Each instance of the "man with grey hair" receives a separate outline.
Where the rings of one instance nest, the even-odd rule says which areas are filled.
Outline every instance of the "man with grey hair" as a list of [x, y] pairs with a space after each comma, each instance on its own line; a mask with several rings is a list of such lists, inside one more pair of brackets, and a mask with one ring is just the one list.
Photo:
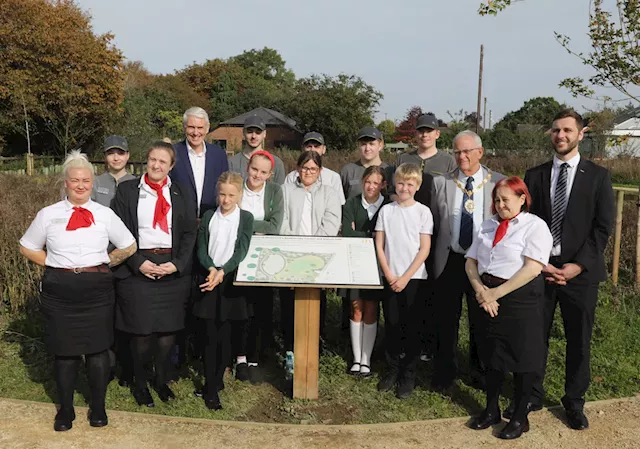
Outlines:
[[466, 296], [469, 315], [470, 343], [470, 378], [478, 386], [484, 387], [484, 376], [478, 355], [474, 337], [474, 314], [480, 310], [475, 299], [475, 293], [467, 277], [465, 270], [465, 255], [483, 221], [491, 216], [492, 192], [495, 185], [504, 175], [492, 171], [480, 164], [484, 150], [481, 139], [477, 134], [471, 131], [462, 131], [453, 138], [453, 152], [457, 166], [455, 170], [434, 178], [432, 192], [434, 221], [437, 227], [437, 236], [433, 251], [434, 261], [433, 273], [435, 280], [434, 305], [438, 319], [437, 332], [437, 351], [435, 359], [435, 370], [432, 386], [444, 390], [451, 386], [457, 377], [458, 364], [456, 355], [458, 340], [459, 323], [462, 309], [462, 295]]
[[215, 144], [209, 144], [204, 141], [209, 129], [209, 118], [207, 112], [199, 107], [191, 107], [184, 112], [183, 123], [186, 139], [173, 145], [176, 151], [176, 163], [169, 175], [172, 181], [181, 183], [191, 188], [193, 195], [194, 205], [199, 216], [216, 205], [216, 185], [219, 177], [223, 172], [228, 171], [228, 163], [225, 151]]

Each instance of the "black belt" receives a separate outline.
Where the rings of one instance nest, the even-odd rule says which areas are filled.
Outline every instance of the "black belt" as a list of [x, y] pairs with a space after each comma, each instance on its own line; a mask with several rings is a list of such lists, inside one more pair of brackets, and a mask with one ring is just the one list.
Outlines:
[[498, 286], [503, 284], [508, 281], [507, 280], [507, 279], [500, 278], [487, 273], [484, 273], [480, 276], [483, 283], [488, 286]]
[[77, 274], [86, 272], [95, 273], [97, 272], [102, 273], [107, 273], [112, 272], [107, 264], [101, 264], [101, 265], [87, 267], [71, 268], [46, 267], [49, 269], [61, 271], [66, 272], [71, 272]]

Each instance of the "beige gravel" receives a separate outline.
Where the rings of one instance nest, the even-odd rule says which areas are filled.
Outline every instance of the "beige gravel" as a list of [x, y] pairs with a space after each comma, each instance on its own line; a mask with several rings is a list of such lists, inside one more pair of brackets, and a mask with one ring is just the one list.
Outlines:
[[613, 448], [617, 449], [640, 448], [640, 397], [625, 399], [587, 403], [586, 409], [592, 427], [585, 431], [572, 431], [563, 422], [561, 409], [545, 410], [530, 415], [532, 431], [517, 440], [508, 442], [497, 439], [494, 435], [499, 430], [473, 431], [464, 426], [467, 419], [461, 418], [404, 423], [342, 426], [307, 426], [240, 423], [179, 418], [114, 411], [109, 412], [110, 426], [98, 429], [90, 427], [86, 419], [87, 408], [76, 407], [77, 418], [71, 431], [60, 433], [53, 432], [52, 425], [56, 408], [51, 404], [5, 399], [0, 399], [0, 448], [22, 449], [45, 448], [49, 449], [128, 448], [142, 449], [181, 448], [195, 449], [216, 448], [391, 448], [395, 449], [417, 447], [440, 448], [492, 448], [563, 449], [567, 448], [594, 449]]

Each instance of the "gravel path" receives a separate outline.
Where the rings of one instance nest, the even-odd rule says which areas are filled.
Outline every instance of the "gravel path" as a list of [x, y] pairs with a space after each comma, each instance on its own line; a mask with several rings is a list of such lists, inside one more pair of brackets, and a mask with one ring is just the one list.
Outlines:
[[640, 448], [640, 397], [588, 403], [586, 409], [592, 427], [588, 430], [579, 432], [569, 429], [561, 419], [563, 412], [557, 409], [545, 410], [531, 415], [531, 431], [518, 440], [508, 442], [497, 439], [490, 430], [476, 432], [465, 427], [466, 418], [459, 418], [408, 423], [341, 426], [308, 426], [238, 423], [179, 418], [114, 411], [109, 412], [110, 426], [98, 429], [90, 427], [86, 419], [87, 408], [76, 407], [77, 418], [71, 431], [55, 433], [52, 428], [55, 411], [53, 404], [4, 399], [0, 399], [0, 448], [22, 449], [45, 448], [49, 449], [130, 448], [140, 449], [181, 448], [195, 449], [216, 447], [221, 448], [350, 448], [388, 448], [399, 449], [412, 447], [482, 449], [491, 448], [563, 449], [567, 448], [594, 449], [613, 448], [617, 449]]

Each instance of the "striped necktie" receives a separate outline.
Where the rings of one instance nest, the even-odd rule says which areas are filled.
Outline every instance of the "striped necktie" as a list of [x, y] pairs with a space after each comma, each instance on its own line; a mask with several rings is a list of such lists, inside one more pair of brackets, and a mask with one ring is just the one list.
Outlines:
[[567, 202], [567, 173], [569, 165], [568, 163], [563, 163], [560, 167], [560, 171], [557, 179], [552, 210], [551, 232], [553, 239], [553, 243], [554, 247], [561, 244], [562, 228]]
[[473, 214], [467, 211], [464, 205], [470, 198], [467, 192], [473, 190], [473, 177], [469, 176], [467, 179], [463, 196], [461, 208], [461, 221], [459, 239], [459, 244], [462, 249], [467, 250], [471, 245], [473, 238]]

